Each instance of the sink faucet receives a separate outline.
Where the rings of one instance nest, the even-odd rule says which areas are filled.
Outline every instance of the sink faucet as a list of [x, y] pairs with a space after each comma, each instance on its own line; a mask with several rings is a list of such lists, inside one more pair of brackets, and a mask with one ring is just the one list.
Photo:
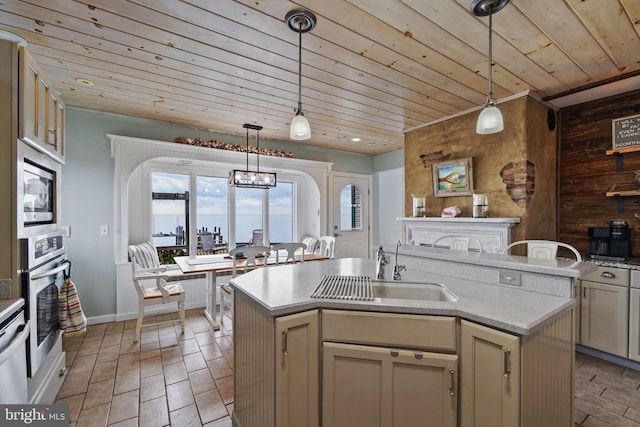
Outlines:
[[396, 246], [395, 257], [395, 262], [393, 274], [393, 280], [401, 280], [401, 276], [400, 272], [407, 269], [405, 265], [399, 265], [398, 262], [398, 249], [401, 245], [401, 241], [398, 241]]
[[379, 246], [377, 253], [376, 274], [376, 278], [380, 280], [384, 279], [385, 271], [385, 266], [386, 266], [388, 262], [382, 246]]

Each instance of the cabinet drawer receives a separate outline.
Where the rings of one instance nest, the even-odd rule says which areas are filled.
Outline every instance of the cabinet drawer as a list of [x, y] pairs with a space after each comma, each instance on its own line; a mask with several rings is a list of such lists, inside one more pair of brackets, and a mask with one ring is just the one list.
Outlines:
[[581, 280], [615, 285], [624, 286], [629, 286], [630, 270], [625, 268], [605, 267], [600, 266], [596, 271], [581, 277]]
[[457, 339], [456, 328], [456, 318], [443, 316], [428, 316], [404, 314], [361, 312], [332, 310], [323, 310], [322, 317], [322, 331], [323, 341], [333, 341], [376, 345], [388, 347], [448, 351], [455, 352]]

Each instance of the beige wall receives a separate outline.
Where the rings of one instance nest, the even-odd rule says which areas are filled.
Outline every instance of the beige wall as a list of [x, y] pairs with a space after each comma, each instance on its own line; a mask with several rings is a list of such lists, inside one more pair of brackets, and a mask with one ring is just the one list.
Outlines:
[[489, 195], [490, 217], [521, 217], [521, 224], [513, 228], [513, 240], [528, 238], [555, 239], [556, 233], [556, 130], [550, 131], [547, 125], [547, 107], [528, 95], [498, 105], [504, 117], [505, 131], [490, 135], [479, 135], [475, 133], [476, 120], [479, 113], [475, 112], [408, 132], [405, 136], [405, 215], [410, 216], [412, 212], [412, 194], [427, 194], [427, 216], [439, 216], [443, 208], [454, 205], [459, 206], [464, 217], [472, 216], [472, 196], [434, 197], [433, 193], [431, 164], [438, 161], [439, 154], [451, 160], [472, 157], [474, 188]]

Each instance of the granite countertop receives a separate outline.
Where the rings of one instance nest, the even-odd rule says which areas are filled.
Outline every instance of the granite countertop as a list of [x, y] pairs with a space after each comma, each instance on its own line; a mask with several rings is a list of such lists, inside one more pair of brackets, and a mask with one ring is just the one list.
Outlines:
[[[360, 274], [375, 278], [375, 264], [373, 260], [349, 258], [259, 269], [232, 279], [230, 283], [235, 290], [246, 295], [263, 307], [274, 317], [317, 308], [346, 309], [368, 311], [455, 316], [522, 335], [530, 335], [550, 321], [574, 307], [576, 301], [572, 298], [545, 295], [516, 288], [507, 287], [414, 271], [402, 272], [403, 281], [416, 281], [442, 284], [458, 297], [458, 301], [393, 300], [389, 299], [374, 301], [358, 301], [323, 299], [314, 299], [310, 297], [324, 275], [349, 275]], [[565, 271], [567, 276], [574, 276]]]
[[623, 268], [635, 270], [640, 270], [640, 258], [635, 257], [633, 258], [629, 258], [624, 261], [619, 261], [600, 259], [592, 259], [587, 255], [583, 257], [583, 261], [589, 263], [604, 267], [608, 267]]

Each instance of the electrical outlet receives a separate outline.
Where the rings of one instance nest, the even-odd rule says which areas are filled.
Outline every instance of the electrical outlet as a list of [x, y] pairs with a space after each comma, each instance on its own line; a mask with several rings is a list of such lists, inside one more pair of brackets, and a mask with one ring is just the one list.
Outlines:
[[109, 234], [109, 226], [107, 225], [101, 225], [100, 228], [100, 235], [104, 236], [108, 236]]

